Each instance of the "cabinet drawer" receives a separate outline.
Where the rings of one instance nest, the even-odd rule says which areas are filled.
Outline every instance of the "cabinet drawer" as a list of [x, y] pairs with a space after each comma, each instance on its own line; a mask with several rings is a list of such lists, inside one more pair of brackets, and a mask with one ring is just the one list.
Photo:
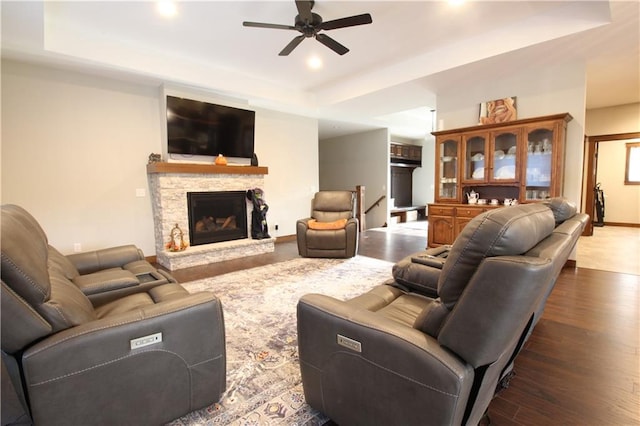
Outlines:
[[442, 206], [429, 206], [428, 209], [428, 214], [429, 216], [433, 215], [446, 216], [453, 216], [454, 214], [454, 207]]
[[456, 210], [456, 216], [459, 217], [472, 218], [480, 214], [486, 210], [485, 208], [481, 207], [457, 207]]

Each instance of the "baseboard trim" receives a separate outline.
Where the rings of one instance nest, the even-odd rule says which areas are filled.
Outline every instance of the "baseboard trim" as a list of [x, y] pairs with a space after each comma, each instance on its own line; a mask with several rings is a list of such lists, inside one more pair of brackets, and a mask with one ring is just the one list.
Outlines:
[[610, 222], [604, 222], [605, 227], [606, 226], [623, 227], [633, 227], [635, 228], [640, 227], [640, 224], [634, 223], [628, 223]]
[[157, 260], [157, 256], [153, 255], [154, 256], [147, 256], [146, 255], [145, 260], [151, 264], [156, 264]]

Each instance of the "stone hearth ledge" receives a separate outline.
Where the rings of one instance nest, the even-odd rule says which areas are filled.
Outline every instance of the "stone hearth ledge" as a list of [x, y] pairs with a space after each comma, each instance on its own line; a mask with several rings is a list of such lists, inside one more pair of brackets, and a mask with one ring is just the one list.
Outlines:
[[189, 247], [185, 251], [175, 252], [164, 251], [157, 253], [156, 257], [159, 264], [172, 271], [192, 267], [249, 256], [273, 252], [275, 248], [274, 244], [276, 240], [275, 238], [270, 238], [258, 240], [256, 239], [248, 238], [244, 239], [220, 242]]

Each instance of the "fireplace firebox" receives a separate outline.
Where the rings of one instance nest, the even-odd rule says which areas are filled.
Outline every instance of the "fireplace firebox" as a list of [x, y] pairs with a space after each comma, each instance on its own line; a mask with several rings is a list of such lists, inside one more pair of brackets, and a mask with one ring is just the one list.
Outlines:
[[189, 239], [192, 246], [248, 238], [246, 191], [217, 191], [215, 192], [187, 192], [189, 227]]

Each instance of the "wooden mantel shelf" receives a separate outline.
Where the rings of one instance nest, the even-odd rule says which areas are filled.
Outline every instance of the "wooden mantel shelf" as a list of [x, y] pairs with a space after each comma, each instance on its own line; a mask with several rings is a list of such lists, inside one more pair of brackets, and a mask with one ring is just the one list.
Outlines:
[[239, 174], [262, 175], [268, 175], [268, 167], [250, 166], [222, 166], [210, 164], [173, 163], [161, 162], [156, 162], [147, 164], [147, 174], [160, 173], [181, 173], [204, 174]]

